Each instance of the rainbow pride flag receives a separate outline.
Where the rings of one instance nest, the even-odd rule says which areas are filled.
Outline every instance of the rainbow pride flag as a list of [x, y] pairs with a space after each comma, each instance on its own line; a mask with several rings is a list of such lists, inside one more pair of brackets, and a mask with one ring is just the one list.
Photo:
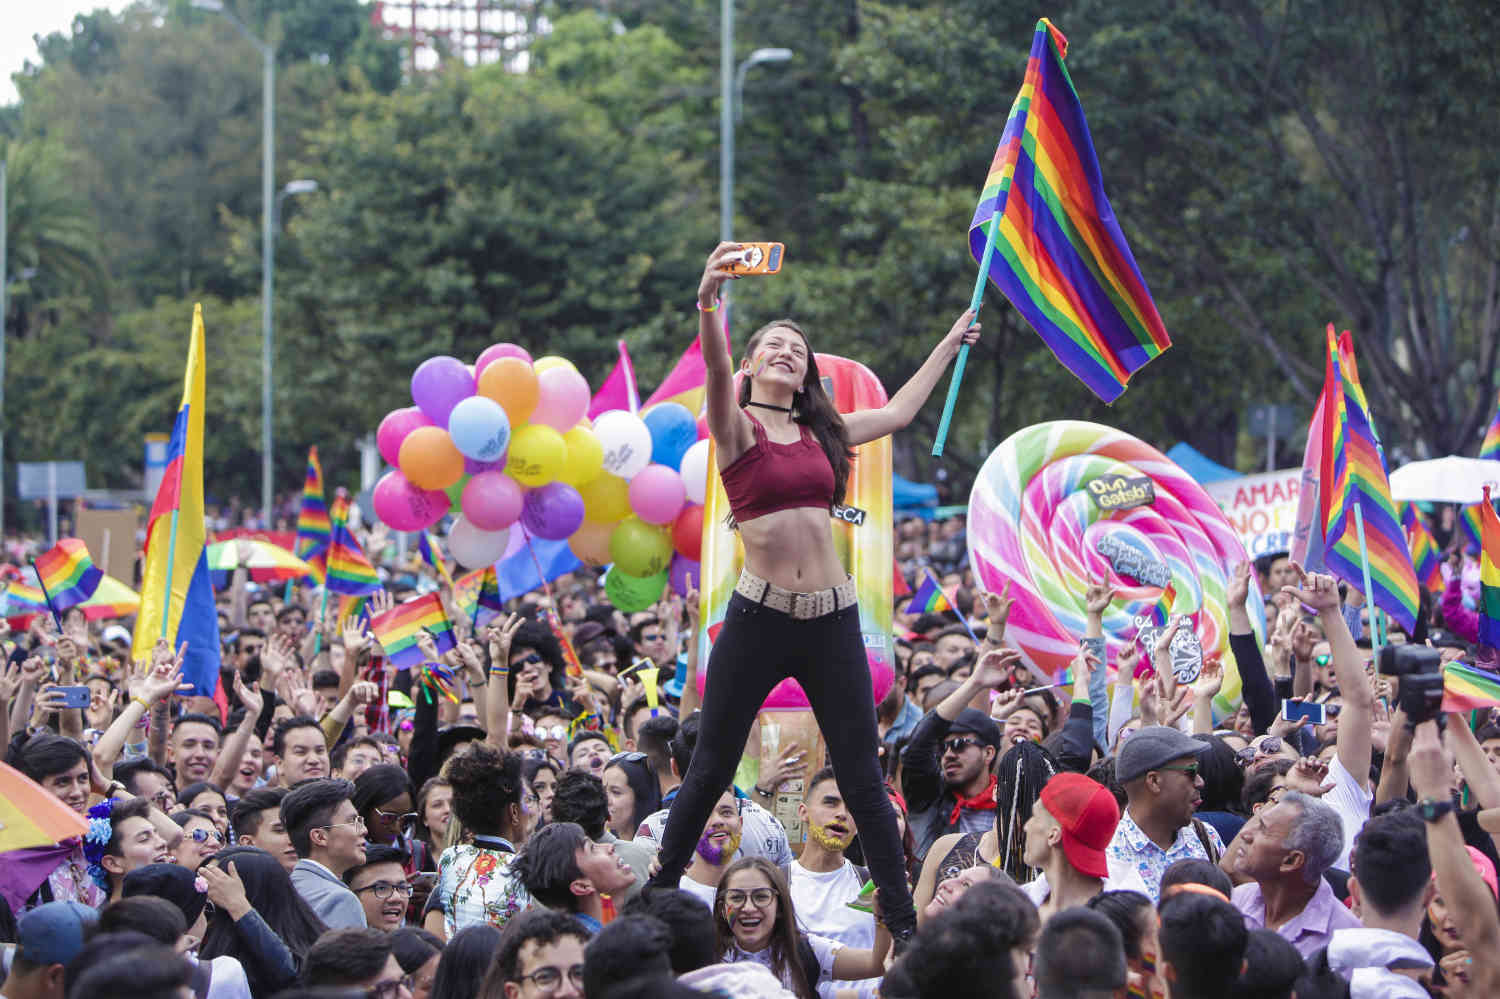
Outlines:
[[419, 554], [423, 561], [434, 569], [442, 580], [452, 587], [453, 580], [436, 544], [426, 530], [418, 532], [418, 548]]
[[63, 538], [51, 549], [36, 558], [34, 564], [44, 596], [49, 599], [53, 610], [59, 614], [90, 598], [97, 589], [104, 573], [94, 565], [84, 542], [77, 538]]
[[47, 602], [40, 588], [12, 581], [0, 581], [0, 600], [3, 600], [3, 611], [0, 616], [15, 617], [48, 611]]
[[398, 605], [390, 610], [371, 619], [370, 624], [371, 630], [383, 648], [388, 659], [400, 669], [422, 665], [423, 655], [417, 643], [417, 636], [424, 629], [433, 634], [440, 654], [456, 647], [451, 624], [444, 611], [438, 593], [432, 592]]
[[1416, 577], [1423, 587], [1432, 591], [1441, 591], [1444, 585], [1441, 574], [1441, 558], [1436, 542], [1425, 521], [1412, 502], [1407, 501], [1400, 504], [1400, 517], [1402, 526], [1406, 535]]
[[1484, 488], [1484, 501], [1479, 507], [1482, 523], [1480, 567], [1481, 592], [1479, 601], [1478, 632], [1479, 642], [1495, 647], [1500, 647], [1500, 520], [1491, 503], [1489, 487]]
[[1038, 21], [1022, 86], [1009, 115], [968, 231], [973, 258], [982, 263], [991, 223], [998, 226], [989, 277], [1043, 339], [1058, 360], [1102, 400], [1110, 403], [1123, 393], [1132, 374], [1169, 347], [1171, 341], [1108, 200], [1084, 112], [1064, 62], [1068, 41], [1045, 17]]
[[1500, 706], [1500, 675], [1455, 661], [1444, 666], [1444, 694], [1442, 708], [1443, 712], [1458, 712]]
[[1477, 456], [1482, 459], [1500, 460], [1500, 403], [1497, 403], [1497, 410], [1487, 429]]
[[907, 607], [907, 613], [919, 614], [926, 613], [936, 614], [954, 610], [953, 606], [934, 577], [927, 572]]
[[331, 540], [327, 555], [326, 587], [330, 592], [353, 596], [369, 595], [380, 590], [382, 585], [373, 566], [363, 552], [359, 543], [346, 524], [349, 500], [341, 488], [335, 500], [331, 518]]
[[503, 610], [503, 602], [495, 566], [486, 566], [461, 575], [454, 581], [452, 589], [454, 609], [462, 613], [472, 622], [477, 623], [479, 611], [484, 608], [498, 613]]
[[295, 555], [312, 564], [315, 578], [322, 582], [326, 571], [326, 554], [331, 544], [332, 527], [324, 496], [323, 476], [316, 445], [309, 448], [306, 476], [300, 509], [296, 525]]
[[1329, 363], [1327, 371], [1332, 380], [1324, 386], [1330, 400], [1329, 417], [1325, 422], [1325, 454], [1332, 467], [1332, 477], [1319, 487], [1331, 489], [1324, 498], [1327, 511], [1324, 558], [1329, 570], [1362, 592], [1364, 588], [1364, 567], [1355, 514], [1356, 504], [1362, 517], [1373, 593], [1365, 597], [1402, 624], [1408, 633], [1414, 628], [1419, 605], [1419, 590], [1410, 553], [1391, 498], [1385, 461], [1363, 400], [1350, 334], [1346, 331], [1336, 341], [1331, 323], [1327, 329]]

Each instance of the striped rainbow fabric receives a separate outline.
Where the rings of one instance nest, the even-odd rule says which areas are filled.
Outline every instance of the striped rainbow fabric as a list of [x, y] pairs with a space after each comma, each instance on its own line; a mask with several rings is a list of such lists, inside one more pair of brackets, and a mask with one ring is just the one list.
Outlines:
[[294, 554], [313, 565], [315, 577], [321, 581], [325, 575], [326, 555], [331, 543], [332, 527], [326, 504], [322, 472], [316, 445], [309, 447], [307, 468], [301, 504], [297, 521]]
[[1133, 373], [1171, 346], [1171, 341], [1106, 196], [1084, 113], [1064, 62], [1067, 40], [1045, 17], [1037, 23], [1023, 84], [1009, 116], [969, 228], [970, 249], [976, 261], [982, 261], [992, 218], [998, 227], [989, 277], [1034, 328], [1060, 361], [1106, 403], [1120, 397]]
[[1500, 460], [1500, 403], [1497, 403], [1497, 410], [1485, 433], [1478, 455], [1482, 459]]
[[378, 574], [363, 552], [359, 543], [346, 524], [349, 501], [344, 491], [340, 488], [331, 515], [331, 540], [327, 555], [326, 586], [329, 592], [352, 596], [368, 595], [383, 589]]
[[1437, 544], [1424, 519], [1412, 502], [1405, 501], [1400, 504], [1401, 524], [1406, 535], [1416, 577], [1422, 586], [1431, 591], [1441, 591], [1444, 586], [1440, 570], [1441, 560]]
[[387, 658], [400, 669], [423, 664], [423, 656], [417, 641], [419, 633], [424, 629], [433, 633], [439, 654], [454, 648], [455, 643], [451, 625], [443, 609], [440, 597], [435, 591], [400, 604], [390, 610], [371, 619], [370, 628], [381, 645]]
[[1409, 632], [1414, 628], [1419, 605], [1419, 591], [1412, 559], [1391, 498], [1385, 461], [1363, 401], [1364, 397], [1355, 362], [1351, 336], [1347, 330], [1336, 341], [1331, 323], [1327, 330], [1330, 383], [1325, 386], [1332, 416], [1325, 423], [1325, 451], [1332, 463], [1331, 491], [1324, 497], [1327, 511], [1324, 560], [1331, 571], [1357, 589], [1364, 590], [1364, 572], [1355, 514], [1356, 503], [1362, 516], [1373, 594], [1366, 595], [1374, 605], [1386, 611]]
[[89, 599], [98, 587], [104, 573], [94, 565], [84, 542], [77, 538], [61, 538], [55, 546], [35, 559], [34, 564], [45, 598], [49, 599], [53, 610], [59, 614]]
[[1444, 679], [1444, 693], [1442, 708], [1443, 712], [1460, 712], [1500, 706], [1500, 675], [1455, 661], [1446, 664], [1443, 671]]
[[1484, 488], [1484, 502], [1478, 505], [1482, 522], [1480, 572], [1481, 589], [1479, 602], [1478, 633], [1480, 643], [1500, 648], [1500, 519], [1492, 506], [1489, 487]]

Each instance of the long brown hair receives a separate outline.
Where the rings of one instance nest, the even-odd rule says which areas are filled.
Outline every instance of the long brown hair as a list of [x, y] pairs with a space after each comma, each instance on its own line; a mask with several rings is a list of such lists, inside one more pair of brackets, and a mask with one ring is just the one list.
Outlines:
[[[763, 326], [750, 337], [745, 349], [745, 357], [751, 356], [765, 334], [776, 328], [785, 328], [799, 334], [807, 353], [807, 368], [802, 385], [794, 394], [792, 419], [810, 429], [828, 458], [834, 473], [833, 504], [842, 504], [845, 496], [853, 454], [844, 422], [824, 389], [811, 345], [805, 333], [798, 324], [789, 319], [780, 319]], [[747, 405], [751, 397], [751, 379], [747, 377], [741, 381], [738, 398], [741, 409]]]
[[727, 954], [736, 943], [728, 918], [725, 894], [732, 878], [741, 871], [752, 870], [760, 873], [767, 879], [777, 896], [776, 916], [768, 949], [771, 969], [778, 979], [789, 984], [800, 999], [817, 999], [817, 992], [807, 981], [800, 957], [800, 938], [787, 880], [779, 867], [764, 857], [747, 856], [731, 864], [724, 872], [715, 893], [714, 914], [717, 950], [720, 955]]

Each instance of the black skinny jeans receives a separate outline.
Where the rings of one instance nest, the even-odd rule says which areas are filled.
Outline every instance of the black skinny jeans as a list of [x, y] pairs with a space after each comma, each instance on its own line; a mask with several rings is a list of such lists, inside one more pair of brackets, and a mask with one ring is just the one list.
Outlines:
[[859, 832], [872, 877], [879, 891], [885, 922], [898, 939], [915, 928], [916, 915], [906, 881], [905, 858], [894, 810], [886, 794], [877, 755], [879, 741], [871, 681], [856, 604], [818, 618], [801, 620], [749, 600], [737, 592], [731, 595], [725, 622], [710, 655], [699, 737], [687, 772], [668, 815], [659, 853], [661, 870], [652, 883], [675, 888], [692, 855], [715, 803], [731, 783], [752, 724], [772, 687], [789, 675], [802, 685], [824, 737], [841, 792]]

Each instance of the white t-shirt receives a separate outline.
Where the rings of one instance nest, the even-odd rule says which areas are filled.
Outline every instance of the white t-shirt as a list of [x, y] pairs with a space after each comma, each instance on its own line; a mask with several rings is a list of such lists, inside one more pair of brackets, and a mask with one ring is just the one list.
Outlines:
[[703, 884], [684, 874], [679, 880], [679, 889], [691, 894], [705, 903], [713, 911], [717, 891], [717, 887]]
[[[842, 943], [814, 934], [805, 934], [819, 965], [819, 980], [816, 986], [820, 994], [825, 996], [833, 994], [823, 987], [832, 982], [832, 969], [837, 953], [845, 947]], [[723, 957], [723, 963], [734, 963], [742, 961], [753, 961], [771, 969], [770, 947], [758, 952], [748, 952], [741, 949], [736, 945], [732, 944]], [[788, 977], [783, 975], [780, 982], [789, 989], [793, 986]], [[788, 960], [796, 960], [795, 955], [791, 955]]]
[[[872, 914], [848, 908], [847, 904], [859, 895], [863, 884], [854, 865], [845, 859], [840, 868], [828, 873], [811, 872], [794, 860], [788, 872], [789, 886], [800, 928], [811, 937], [815, 935], [832, 940], [854, 949], [871, 949], [874, 945], [875, 926]], [[874, 996], [881, 980], [877, 978], [852, 982], [836, 981], [830, 983], [829, 993], [845, 988], [857, 990], [862, 997]]]
[[1356, 836], [1369, 818], [1373, 792], [1368, 785], [1362, 789], [1335, 754], [1329, 765], [1328, 779], [1335, 785], [1322, 796], [1321, 800], [1335, 809], [1343, 825], [1344, 839], [1342, 851], [1332, 866], [1343, 871], [1349, 871], [1349, 859]]

